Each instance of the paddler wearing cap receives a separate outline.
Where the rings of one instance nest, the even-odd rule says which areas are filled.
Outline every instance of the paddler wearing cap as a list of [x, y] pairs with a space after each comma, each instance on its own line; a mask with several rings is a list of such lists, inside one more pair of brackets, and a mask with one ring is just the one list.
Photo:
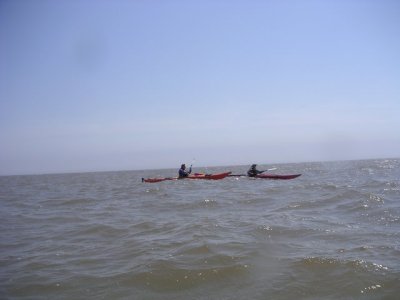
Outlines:
[[252, 164], [250, 168], [247, 172], [247, 176], [251, 177], [255, 177], [257, 175], [262, 173], [264, 171], [261, 171], [257, 170], [257, 164]]
[[186, 171], [186, 165], [184, 164], [182, 164], [180, 169], [179, 170], [179, 178], [183, 178], [188, 177], [192, 170], [192, 168], [190, 165], [189, 171]]

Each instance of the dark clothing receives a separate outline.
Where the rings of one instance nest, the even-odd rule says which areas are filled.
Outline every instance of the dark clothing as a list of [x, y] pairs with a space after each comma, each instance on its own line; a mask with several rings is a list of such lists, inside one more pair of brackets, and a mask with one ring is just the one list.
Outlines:
[[191, 168], [190, 168], [188, 173], [184, 168], [180, 168], [182, 169], [179, 169], [179, 178], [183, 178], [188, 177], [191, 172]]
[[258, 170], [254, 167], [252, 167], [248, 170], [247, 175], [250, 177], [254, 177], [259, 174], [263, 172]]

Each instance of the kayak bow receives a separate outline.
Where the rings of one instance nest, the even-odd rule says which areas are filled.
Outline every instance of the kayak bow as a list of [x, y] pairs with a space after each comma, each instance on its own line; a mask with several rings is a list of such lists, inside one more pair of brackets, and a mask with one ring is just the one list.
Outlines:
[[260, 174], [255, 176], [257, 177], [255, 178], [272, 179], [280, 179], [284, 180], [293, 179], [298, 177], [302, 175], [300, 174], [285, 175], [269, 174]]

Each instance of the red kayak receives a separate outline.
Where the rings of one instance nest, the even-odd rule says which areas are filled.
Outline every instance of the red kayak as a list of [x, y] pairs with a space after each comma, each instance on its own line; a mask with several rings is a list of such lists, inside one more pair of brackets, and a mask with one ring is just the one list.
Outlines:
[[255, 176], [256, 178], [271, 179], [279, 179], [284, 180], [293, 179], [298, 177], [302, 175], [300, 174], [285, 175], [269, 174], [260, 174]]
[[225, 173], [209, 174], [197, 174], [197, 173], [184, 178], [173, 177], [155, 178], [142, 178], [142, 182], [154, 183], [157, 182], [172, 180], [189, 179], [195, 179], [214, 180], [219, 180], [224, 178], [230, 175], [232, 173], [230, 172], [223, 172]]

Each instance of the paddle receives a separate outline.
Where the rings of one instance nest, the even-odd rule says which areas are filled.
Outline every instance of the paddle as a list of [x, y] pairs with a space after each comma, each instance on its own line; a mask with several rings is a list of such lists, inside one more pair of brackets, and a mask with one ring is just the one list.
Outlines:
[[192, 166], [195, 162], [196, 161], [195, 158], [193, 158], [191, 164], [189, 168], [189, 173], [188, 171], [189, 175], [192, 171]]
[[261, 173], [268, 171], [272, 171], [278, 169], [275, 167], [273, 168], [272, 168], [265, 170], [261, 171]]
[[[231, 177], [235, 177], [248, 176], [247, 174], [246, 174], [231, 174], [227, 176]], [[259, 172], [262, 173], [268, 171], [272, 171], [278, 169], [275, 167], [273, 168], [272, 168], [265, 170]]]

